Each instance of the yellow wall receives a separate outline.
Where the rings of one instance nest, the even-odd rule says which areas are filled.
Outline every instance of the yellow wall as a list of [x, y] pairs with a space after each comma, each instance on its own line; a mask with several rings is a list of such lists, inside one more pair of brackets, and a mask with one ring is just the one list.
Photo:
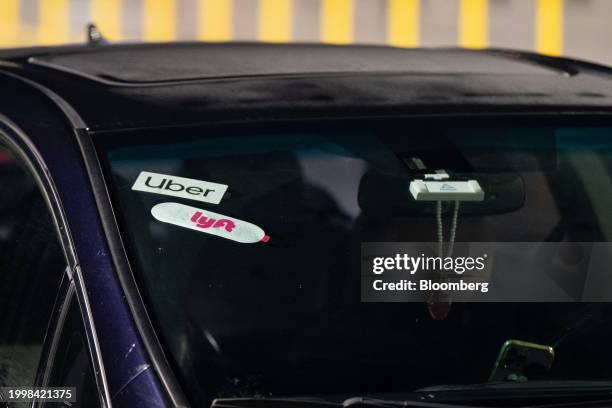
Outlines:
[[[516, 31], [530, 30], [533, 40], [528, 44], [519, 44], [520, 48], [531, 49], [553, 55], [564, 54], [564, 25], [567, 18], [565, 6], [572, 1], [577, 2], [582, 0], [487, 0], [141, 0], [137, 3], [130, 0], [0, 0], [0, 48], [36, 44], [57, 44], [84, 40], [85, 25], [91, 21], [98, 25], [105, 36], [112, 41], [128, 40], [171, 41], [179, 39], [223, 41], [232, 40], [240, 30], [248, 33], [240, 35], [243, 39], [276, 42], [314, 40], [329, 43], [343, 44], [356, 42], [358, 38], [366, 42], [380, 42], [402, 47], [425, 45], [455, 45], [472, 48], [496, 46], [490, 34], [498, 28], [495, 16], [505, 12], [509, 4], [529, 4], [533, 18], [514, 21]], [[451, 26], [456, 28], [455, 38], [451, 43], [430, 38], [423, 34], [441, 32]], [[371, 1], [368, 10], [377, 10], [377, 16], [359, 14], [365, 1]], [[453, 9], [453, 15], [435, 13], [441, 8]], [[310, 38], [301, 38], [295, 34], [310, 31], [314, 32]], [[606, 48], [610, 37], [596, 39]], [[382, 22], [374, 23], [373, 18], [384, 18]], [[370, 41], [368, 35], [377, 38]]]

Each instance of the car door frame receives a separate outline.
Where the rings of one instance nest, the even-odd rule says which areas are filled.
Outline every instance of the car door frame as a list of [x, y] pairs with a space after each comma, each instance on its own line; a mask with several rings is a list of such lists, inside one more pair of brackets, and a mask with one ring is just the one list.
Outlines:
[[[87, 293], [84, 284], [73, 241], [61, 202], [50, 172], [41, 155], [25, 133], [8, 117], [0, 112], [0, 141], [4, 142], [24, 165], [35, 180], [51, 214], [67, 265], [57, 299], [60, 299], [61, 291], [67, 296], [70, 286], [74, 286], [74, 292], [77, 297], [82, 319], [84, 323], [90, 357], [96, 374], [96, 384], [102, 407], [110, 408], [112, 405], [99, 344]], [[54, 330], [53, 337], [57, 336], [63, 325], [61, 321], [54, 321], [53, 315], [48, 325], [44, 343], [50, 342], [49, 334]], [[42, 378], [40, 370], [48, 360], [49, 344], [43, 346], [43, 354], [39, 362], [39, 372], [37, 376], [37, 386]]]
[[[49, 386], [49, 381], [55, 367], [55, 361], [63, 333], [64, 333], [67, 316], [70, 311], [70, 306], [73, 301], [77, 301], [80, 312], [82, 310], [77, 294], [77, 289], [74, 280], [67, 279], [70, 273], [67, 266], [66, 274], [63, 277], [57, 297], [45, 340], [36, 378], [36, 386], [41, 387], [45, 387]], [[30, 408], [35, 408], [44, 407], [44, 400], [33, 402]], [[87, 330], [82, 313], [80, 313], [79, 317], [85, 331]], [[89, 362], [93, 365], [93, 357], [91, 351], [88, 349]], [[98, 397], [102, 407], [104, 403], [98, 389]]]

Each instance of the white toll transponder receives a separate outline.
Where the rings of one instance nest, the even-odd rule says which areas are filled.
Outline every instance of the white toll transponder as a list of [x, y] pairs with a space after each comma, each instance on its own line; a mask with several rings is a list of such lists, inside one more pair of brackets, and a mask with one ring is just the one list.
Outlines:
[[172, 202], [156, 204], [151, 210], [153, 217], [160, 221], [171, 224], [221, 237], [243, 243], [247, 243], [268, 242], [270, 238], [260, 227], [254, 224], [241, 220], [198, 208]]

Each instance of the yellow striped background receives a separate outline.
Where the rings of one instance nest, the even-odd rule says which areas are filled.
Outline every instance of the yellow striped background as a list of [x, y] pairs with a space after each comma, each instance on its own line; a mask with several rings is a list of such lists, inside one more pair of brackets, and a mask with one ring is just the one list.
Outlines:
[[199, 0], [198, 15], [199, 20], [198, 31], [198, 39], [214, 41], [226, 41], [232, 39], [232, 4], [231, 0]]
[[[194, 39], [221, 41], [231, 40], [240, 26], [234, 21], [239, 5], [245, 6], [245, 1], [251, 1], [257, 4], [251, 18], [256, 28], [252, 39], [273, 42], [287, 42], [295, 39], [296, 24], [300, 24], [303, 16], [298, 13], [297, 0], [201, 0], [139, 0], [138, 22], [125, 16], [130, 0], [29, 0], [27, 4], [36, 4], [36, 22], [26, 21], [23, 8], [25, 0], [0, 0], [0, 47], [6, 47], [35, 44], [56, 44], [83, 40], [85, 23], [92, 21], [98, 25], [105, 36], [112, 41], [127, 38], [125, 24], [132, 24], [139, 27], [139, 39], [146, 41], [171, 41], [177, 39], [180, 26], [178, 8], [182, 5], [189, 4], [193, 9], [184, 11], [181, 15], [192, 15], [196, 25], [193, 35]], [[321, 42], [342, 44], [355, 42], [355, 31], [363, 28], [356, 25], [356, 15], [360, 0], [309, 0], [311, 5], [317, 9], [317, 19], [316, 38]], [[385, 7], [385, 40], [388, 44], [404, 47], [421, 46], [422, 32], [425, 23], [422, 18], [423, 3], [430, 0], [382, 0]], [[517, 29], [525, 29], [524, 24], [533, 24], [533, 48], [538, 51], [553, 55], [563, 54], [564, 0], [532, 0], [534, 22], [517, 22]], [[457, 25], [456, 44], [463, 47], [480, 48], [489, 46], [490, 10], [492, 0], [435, 0], [457, 4], [456, 21], [447, 23]], [[88, 14], [77, 28], [71, 15], [75, 3], [86, 3]], [[521, 3], [528, 0], [507, 0]]]
[[460, 4], [459, 21], [459, 45], [470, 48], [485, 48], [488, 44], [488, 0], [461, 0]]
[[536, 49], [543, 53], [553, 55], [561, 55], [563, 47], [562, 35], [563, 17], [563, 0], [537, 0], [536, 20], [535, 24], [536, 32]]

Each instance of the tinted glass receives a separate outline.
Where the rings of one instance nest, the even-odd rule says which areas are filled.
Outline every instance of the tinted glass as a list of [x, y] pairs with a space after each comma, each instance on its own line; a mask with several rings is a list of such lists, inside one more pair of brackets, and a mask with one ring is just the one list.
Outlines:
[[[407, 186], [419, 171], [418, 159], [430, 169], [445, 169], [453, 174], [476, 177], [490, 194], [483, 203], [462, 205], [456, 228], [456, 242], [566, 242], [573, 251], [572, 243], [612, 241], [612, 128], [502, 126], [472, 127], [414, 122], [375, 122], [357, 126], [232, 129], [187, 129], [98, 135], [97, 140], [131, 261], [163, 341], [193, 400], [204, 403], [215, 396], [294, 395], [345, 396], [404, 392], [438, 384], [465, 384], [487, 382], [501, 345], [510, 338], [557, 346], [554, 366], [538, 380], [612, 380], [612, 325], [609, 303], [454, 303], [448, 315], [435, 320], [426, 303], [362, 303], [360, 297], [360, 249], [363, 242], [433, 242], [437, 241], [436, 206], [414, 203]], [[252, 223], [248, 237], [231, 237], [228, 221]], [[185, 206], [193, 207], [193, 218], [181, 227], [170, 222]], [[452, 206], [443, 206], [445, 218], [452, 214]], [[162, 207], [176, 213], [155, 214]], [[520, 259], [500, 261], [520, 265]]]
[[[95, 374], [91, 358], [89, 352], [86, 334], [76, 296], [72, 296], [64, 323], [53, 360], [48, 386], [57, 387], [76, 387], [76, 402], [72, 403], [71, 407], [90, 407], [94, 408], [100, 406], [100, 400], [96, 385]], [[45, 407], [66, 406], [62, 403], [48, 403]]]
[[45, 335], [61, 279], [66, 265], [55, 227], [43, 196], [37, 186], [34, 178], [16, 156], [0, 143], [0, 345], [0, 384], [4, 386], [24, 386], [33, 385]]

